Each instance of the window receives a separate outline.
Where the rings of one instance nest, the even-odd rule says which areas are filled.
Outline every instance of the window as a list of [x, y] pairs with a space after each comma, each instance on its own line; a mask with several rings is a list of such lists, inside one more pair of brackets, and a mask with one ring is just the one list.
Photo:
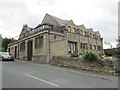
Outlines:
[[81, 43], [81, 50], [83, 47], [83, 43]]
[[87, 51], [88, 47], [87, 42], [85, 45]]
[[92, 34], [90, 32], [90, 36], [92, 39]]
[[80, 34], [83, 35], [83, 31], [81, 30], [80, 29]]
[[94, 40], [95, 36], [93, 33], [93, 38]]
[[68, 53], [72, 54], [76, 53], [76, 42], [68, 42]]
[[92, 44], [90, 44], [90, 50], [92, 50]]
[[101, 46], [97, 46], [98, 50], [101, 50], [103, 48]]
[[73, 33], [77, 32], [76, 31], [75, 27], [74, 29], [73, 27]]
[[85, 30], [84, 32], [84, 36], [87, 36], [87, 34]]
[[87, 43], [81, 43], [81, 49], [86, 49], [87, 51], [88, 47]]
[[96, 50], [96, 45], [92, 46], [94, 47], [94, 50]]
[[98, 40], [98, 36], [96, 36], [97, 41]]
[[57, 37], [57, 35], [54, 35], [54, 39], [58, 38]]
[[71, 27], [69, 26], [68, 26], [68, 31], [72, 32], [71, 31]]
[[23, 43], [20, 43], [20, 51], [25, 51], [25, 42], [21, 42]]

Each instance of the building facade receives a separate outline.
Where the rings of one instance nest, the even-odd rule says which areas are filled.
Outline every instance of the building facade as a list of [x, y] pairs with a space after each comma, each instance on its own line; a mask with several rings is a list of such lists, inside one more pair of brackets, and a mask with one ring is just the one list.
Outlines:
[[40, 24], [34, 28], [28, 27], [28, 25], [23, 25], [22, 31], [21, 32], [19, 36], [19, 39], [14, 42], [10, 43], [8, 46], [8, 51], [12, 54], [13, 54], [15, 58], [23, 59], [28, 60], [34, 60], [32, 61], [39, 60], [49, 60], [54, 56], [60, 56], [67, 57], [71, 55], [72, 54], [83, 54], [87, 52], [93, 52], [97, 54], [102, 54], [103, 52], [103, 39], [98, 31], [94, 32], [92, 28], [85, 28], [85, 26], [83, 25], [75, 25], [73, 21], [71, 20], [63, 20], [48, 14], [46, 14], [41, 23], [42, 24]]

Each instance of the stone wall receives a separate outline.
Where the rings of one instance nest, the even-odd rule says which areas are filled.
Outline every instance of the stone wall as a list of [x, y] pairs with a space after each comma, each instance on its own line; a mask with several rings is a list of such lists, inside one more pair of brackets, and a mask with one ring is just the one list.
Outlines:
[[116, 74], [114, 73], [115, 71], [115, 67], [118, 67], [117, 60], [115, 62], [109, 61], [111, 60], [105, 60], [107, 61], [100, 60], [96, 62], [90, 62], [86, 61], [81, 57], [65, 57], [57, 56], [53, 56], [51, 62], [50, 60], [50, 64], [58, 66], [66, 67], [71, 68], [83, 70], [91, 71], [103, 73], [112, 74]]
[[38, 56], [33, 56], [32, 59], [32, 61], [45, 64], [46, 62], [46, 58], [48, 58], [44, 55], [36, 55]]

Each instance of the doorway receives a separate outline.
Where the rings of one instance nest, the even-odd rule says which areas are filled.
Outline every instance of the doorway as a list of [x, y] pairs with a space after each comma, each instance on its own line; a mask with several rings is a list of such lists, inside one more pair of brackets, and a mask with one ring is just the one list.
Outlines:
[[15, 55], [14, 55], [16, 59], [17, 57], [17, 46], [15, 46]]
[[32, 61], [33, 51], [33, 41], [31, 40], [30, 39], [27, 43], [27, 59], [28, 61]]

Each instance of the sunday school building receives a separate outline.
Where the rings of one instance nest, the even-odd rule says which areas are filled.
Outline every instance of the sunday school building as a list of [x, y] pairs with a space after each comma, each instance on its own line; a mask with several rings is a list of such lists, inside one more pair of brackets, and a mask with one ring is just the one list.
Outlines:
[[36, 60], [48, 60], [52, 58], [53, 56], [57, 56], [68, 57], [72, 55], [70, 54], [83, 54], [87, 52], [93, 52], [97, 54], [102, 54], [103, 52], [103, 39], [100, 34], [99, 31], [93, 31], [93, 29], [91, 28], [87, 28], [83, 25], [75, 25], [73, 21], [71, 20], [63, 20], [51, 15], [47, 14], [46, 14], [41, 23], [42, 24], [40, 24], [34, 28], [29, 27], [27, 24], [23, 26], [22, 30], [19, 36], [19, 39], [13, 42], [8, 45], [8, 51], [16, 58], [27, 60], [35, 61]]

